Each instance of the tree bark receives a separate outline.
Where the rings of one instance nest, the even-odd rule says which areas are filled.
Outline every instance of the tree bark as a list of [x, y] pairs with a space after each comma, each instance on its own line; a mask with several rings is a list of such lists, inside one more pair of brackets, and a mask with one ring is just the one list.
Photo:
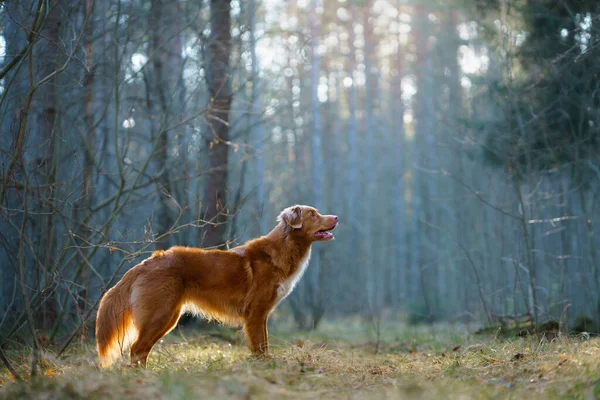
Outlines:
[[[43, 176], [40, 180], [45, 182], [47, 189], [42, 195], [48, 199], [48, 203], [41, 203], [39, 211], [44, 215], [40, 225], [32, 227], [39, 236], [41, 259], [46, 267], [46, 271], [41, 271], [38, 276], [39, 288], [43, 287], [54, 277], [48, 273], [54, 257], [57, 224], [55, 224], [56, 214], [51, 200], [55, 198], [53, 185], [56, 181], [56, 177], [60, 156], [60, 146], [63, 141], [59, 139], [60, 101], [58, 92], [57, 77], [53, 77], [48, 83], [39, 89], [38, 98], [42, 110], [38, 117], [41, 145], [37, 148], [41, 151], [36, 156], [43, 166], [41, 170]], [[58, 69], [62, 53], [58, 46], [60, 42], [60, 29], [62, 20], [61, 9], [55, 6], [50, 8], [42, 34], [44, 37], [35, 55], [44, 60], [37, 72], [39, 78], [46, 77]], [[56, 297], [51, 294], [44, 304], [41, 315], [41, 327], [45, 330], [50, 329], [56, 317], [57, 311]]]
[[[174, 124], [174, 117], [177, 113], [181, 114], [181, 108], [179, 91], [180, 77], [182, 70], [182, 41], [179, 32], [181, 26], [179, 1], [172, 1], [167, 3], [163, 0], [152, 0], [150, 14], [152, 67], [154, 75], [151, 85], [153, 92], [151, 96], [157, 105], [155, 109], [160, 123], [158, 127], [159, 142], [156, 153], [156, 161], [159, 172], [159, 184], [162, 188], [159, 192], [161, 207], [159, 211], [156, 231], [161, 235], [169, 231], [172, 227], [174, 221], [173, 210], [173, 201], [171, 197], [174, 193], [170, 178], [169, 151], [177, 146], [173, 143], [176, 139], [177, 132], [170, 132], [167, 127]], [[157, 248], [168, 248], [170, 240], [166, 237], [157, 244]]]
[[257, 58], [256, 49], [256, 22], [257, 4], [256, 0], [249, 0], [249, 22], [250, 44], [252, 70], [251, 83], [252, 87], [251, 96], [250, 128], [252, 133], [252, 137], [255, 143], [256, 151], [256, 176], [258, 181], [257, 194], [257, 201], [260, 212], [259, 217], [259, 234], [263, 235], [269, 232], [267, 208], [267, 184], [265, 176], [264, 139], [262, 123], [262, 108], [260, 96], [260, 83], [259, 72], [260, 66]]
[[[357, 109], [358, 97], [356, 81], [356, 50], [355, 43], [356, 39], [353, 21], [357, 20], [356, 6], [354, 2], [349, 5], [351, 16], [348, 23], [348, 37], [349, 53], [347, 56], [347, 71], [352, 83], [343, 85], [348, 87], [348, 110], [349, 114], [348, 119], [348, 154], [346, 160], [346, 182], [348, 190], [347, 203], [347, 212], [349, 216], [360, 212], [358, 200], [361, 198], [360, 191], [360, 179], [359, 168], [361, 164], [359, 157], [359, 143]], [[359, 299], [358, 304], [364, 305], [367, 299], [364, 295], [364, 282], [361, 278], [361, 282], [355, 282], [351, 290]], [[352, 234], [350, 238], [350, 248], [355, 249], [357, 259], [360, 259], [362, 250], [359, 235]], [[358, 223], [358, 218], [351, 218], [348, 222], [348, 230], [351, 232], [359, 232], [361, 228]], [[364, 272], [361, 263], [352, 263], [355, 268], [352, 275], [362, 277]]]
[[220, 246], [225, 242], [227, 203], [227, 193], [229, 137], [229, 117], [231, 102], [231, 78], [230, 63], [231, 39], [230, 0], [211, 0], [211, 16], [210, 25], [211, 29], [208, 46], [207, 86], [210, 96], [206, 121], [207, 127], [206, 140], [209, 153], [208, 162], [208, 175], [205, 188], [204, 213], [203, 219], [209, 223], [204, 230], [203, 246], [208, 247]]
[[364, 50], [365, 78], [365, 90], [364, 103], [365, 117], [364, 126], [365, 132], [364, 136], [366, 155], [363, 160], [365, 196], [365, 200], [363, 204], [365, 215], [369, 212], [373, 214], [370, 223], [365, 224], [364, 231], [364, 254], [365, 266], [370, 260], [373, 264], [373, 268], [378, 269], [376, 273], [368, 274], [363, 270], [364, 277], [367, 287], [369, 308], [368, 312], [371, 317], [377, 314], [382, 307], [383, 284], [382, 280], [383, 270], [385, 264], [381, 258], [381, 252], [375, 251], [376, 242], [384, 239], [376, 235], [381, 234], [373, 228], [382, 217], [383, 207], [376, 207], [374, 211], [371, 206], [377, 202], [377, 170], [378, 166], [375, 161], [378, 148], [379, 137], [375, 122], [375, 103], [378, 91], [377, 84], [377, 76], [374, 70], [377, 68], [375, 56], [377, 43], [375, 41], [374, 28], [371, 22], [371, 14], [372, 0], [366, 0], [363, 13], [364, 40], [365, 44]]
[[[317, 24], [317, 0], [311, 0], [311, 16], [310, 20], [311, 42], [310, 52], [311, 56], [311, 113], [312, 121], [311, 144], [311, 185], [313, 206], [318, 208], [324, 206], [323, 193], [323, 182], [324, 176], [322, 146], [322, 131], [320, 109], [320, 103], [318, 95], [318, 91], [321, 69], [321, 60], [317, 50], [319, 43], [319, 28]], [[313, 328], [316, 327], [324, 312], [323, 307], [321, 283], [321, 248], [317, 247], [313, 252], [309, 274], [310, 279], [311, 307], [313, 322]]]
[[[404, 119], [405, 109], [402, 97], [403, 93], [402, 80], [404, 73], [404, 57], [401, 47], [400, 35], [397, 36], [398, 46], [393, 73], [392, 98], [390, 102], [391, 108], [390, 119], [393, 123], [391, 132], [392, 152], [395, 156], [393, 163], [394, 179], [394, 202], [393, 206], [394, 216], [392, 224], [397, 227], [405, 227], [404, 178], [404, 159], [403, 154], [405, 150], [404, 145], [405, 138]], [[406, 296], [407, 286], [403, 259], [405, 250], [405, 242], [404, 229], [394, 229], [394, 235], [390, 235], [391, 240], [390, 245], [393, 249], [391, 266], [392, 270], [390, 276], [389, 291], [392, 296], [391, 301], [392, 305], [396, 306], [402, 303]], [[400, 23], [400, 11], [399, 16]]]

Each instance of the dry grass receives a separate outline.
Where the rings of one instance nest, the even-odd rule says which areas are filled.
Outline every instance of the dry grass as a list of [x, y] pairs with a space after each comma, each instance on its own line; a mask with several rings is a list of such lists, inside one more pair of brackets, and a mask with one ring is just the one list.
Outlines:
[[[434, 398], [600, 398], [600, 339], [586, 340], [559, 338], [551, 342], [529, 338], [502, 340], [492, 337], [472, 337], [463, 327], [441, 326], [412, 328], [395, 324], [385, 324], [380, 331], [380, 352], [376, 354], [374, 327], [355, 320], [347, 320], [323, 325], [317, 332], [280, 331], [272, 333], [274, 359], [259, 361], [251, 359], [244, 346], [231, 345], [222, 340], [190, 333], [183, 335], [174, 333], [156, 347], [147, 370], [118, 367], [103, 371], [96, 369], [93, 345], [81, 345], [59, 360], [48, 352], [43, 360], [44, 376], [26, 383], [14, 383], [6, 370], [0, 370], [0, 397], [53, 399], [58, 398], [132, 398], [136, 399], [239, 398]], [[28, 354], [13, 351], [8, 353], [23, 377], [27, 375]]]

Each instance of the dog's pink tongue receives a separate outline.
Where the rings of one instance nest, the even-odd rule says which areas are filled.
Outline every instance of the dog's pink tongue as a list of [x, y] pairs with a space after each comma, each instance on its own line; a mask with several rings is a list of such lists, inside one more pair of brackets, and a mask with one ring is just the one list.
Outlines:
[[315, 233], [315, 236], [322, 239], [331, 239], [335, 236], [329, 232], [324, 231], [320, 231]]

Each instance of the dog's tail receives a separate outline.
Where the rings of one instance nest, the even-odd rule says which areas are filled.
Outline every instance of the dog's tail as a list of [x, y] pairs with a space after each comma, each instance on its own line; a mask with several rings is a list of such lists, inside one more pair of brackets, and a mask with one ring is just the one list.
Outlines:
[[141, 271], [140, 268], [134, 267], [126, 273], [118, 283], [105, 294], [100, 303], [97, 315], [96, 326], [96, 341], [100, 367], [105, 368], [113, 364], [115, 360], [119, 358], [123, 350], [127, 349], [136, 338], [138, 333], [133, 323], [132, 314], [131, 296], [132, 286]]

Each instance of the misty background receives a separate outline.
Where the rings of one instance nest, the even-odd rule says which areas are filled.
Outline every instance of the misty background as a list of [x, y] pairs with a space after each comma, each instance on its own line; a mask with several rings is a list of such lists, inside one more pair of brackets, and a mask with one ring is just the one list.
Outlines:
[[513, 0], [342, 0], [266, 1], [110, 0], [6, 0], [0, 6], [0, 330], [3, 344], [19, 335], [38, 333], [41, 345], [58, 341], [66, 346], [75, 336], [91, 332], [99, 297], [127, 271], [153, 251], [175, 245], [228, 248], [273, 229], [278, 212], [292, 204], [309, 204], [341, 218], [334, 242], [314, 245], [309, 269], [296, 290], [277, 311], [303, 329], [315, 328], [323, 318], [350, 315], [415, 323], [455, 321], [489, 324], [504, 318], [530, 318], [537, 323], [555, 319], [567, 328], [583, 318], [596, 326], [600, 323], [600, 261], [597, 254], [600, 183], [599, 129], [600, 125], [600, 6], [597, 1]]

